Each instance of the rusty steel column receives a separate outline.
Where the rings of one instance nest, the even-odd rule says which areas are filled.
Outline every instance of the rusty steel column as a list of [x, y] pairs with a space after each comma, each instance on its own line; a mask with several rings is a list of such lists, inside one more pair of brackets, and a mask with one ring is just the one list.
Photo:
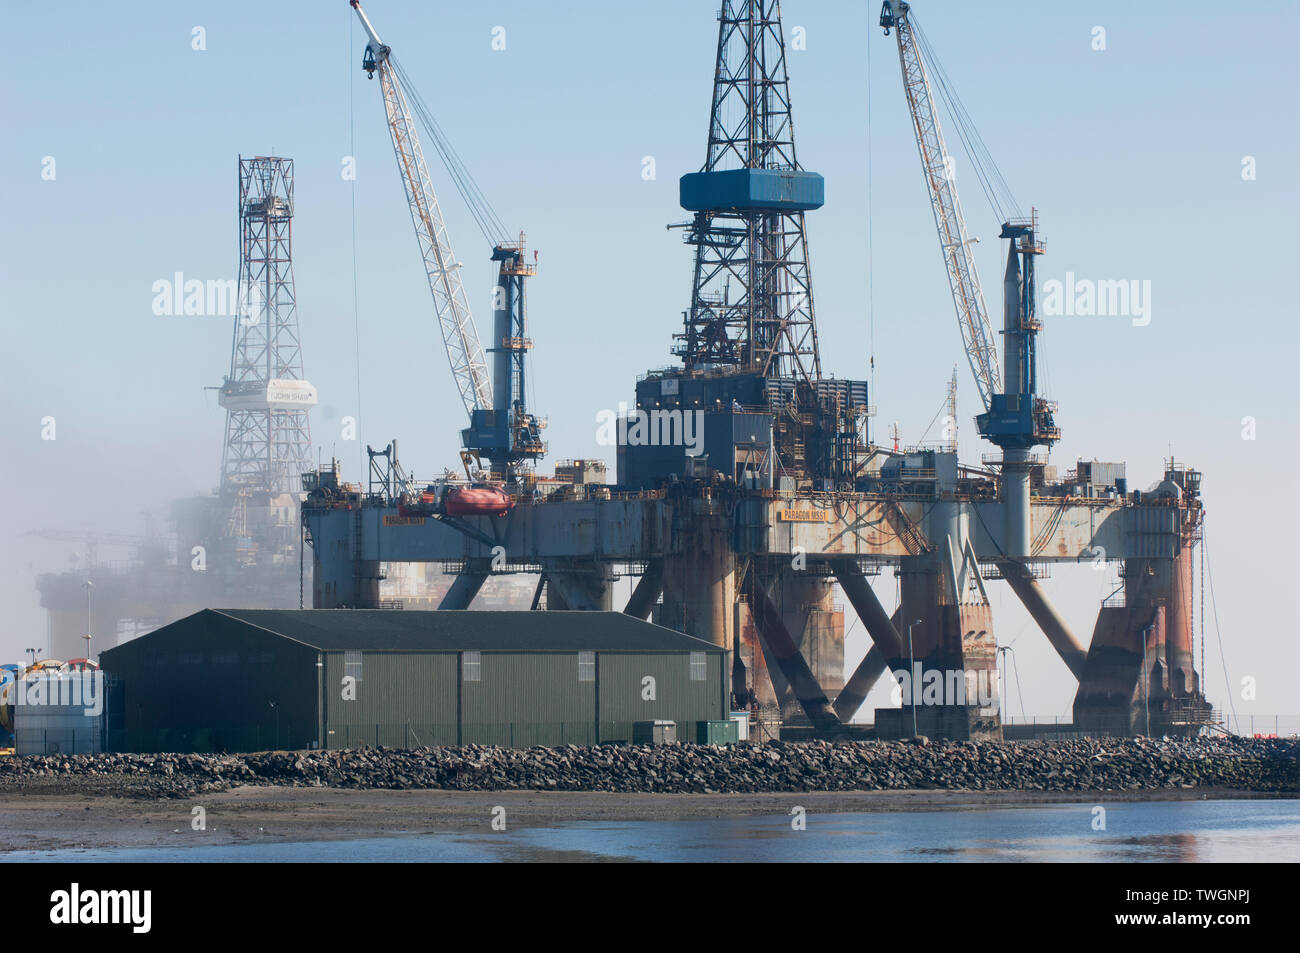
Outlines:
[[643, 620], [648, 619], [660, 594], [664, 588], [664, 560], [659, 559], [648, 562], [644, 573], [640, 578], [623, 612], [627, 614]]
[[380, 601], [380, 585], [382, 577], [381, 564], [377, 561], [369, 560], [355, 561], [357, 601], [353, 608], [378, 608]]
[[1073, 705], [1073, 720], [1078, 729], [1095, 735], [1122, 737], [1145, 733], [1145, 699], [1143, 695], [1143, 640], [1156, 631], [1159, 621], [1156, 608], [1103, 605], [1098, 614], [1089, 648], [1085, 667]]
[[551, 605], [551, 594], [557, 594], [564, 609], [579, 611], [613, 611], [613, 588], [608, 567], [602, 563], [593, 563], [548, 565], [545, 570], [548, 581], [548, 608], [561, 608]]
[[1086, 651], [1047, 597], [1042, 588], [1023, 564], [1010, 560], [1000, 561], [999, 566], [1005, 579], [1076, 679], [1082, 678], [1087, 655]]
[[1124, 563], [1124, 606], [1102, 606], [1087, 658], [1087, 668], [1074, 702], [1074, 720], [1081, 729], [1100, 734], [1125, 735], [1160, 735], [1167, 727], [1170, 693], [1170, 671], [1167, 630], [1171, 607], [1169, 597], [1173, 572], [1172, 560], [1129, 558]]
[[770, 651], [772, 661], [776, 662], [795, 694], [802, 708], [815, 727], [822, 728], [834, 726], [840, 723], [821, 688], [782, 620], [781, 613], [760, 582], [753, 581], [750, 586], [750, 599], [754, 622], [766, 651]]
[[843, 634], [843, 613], [836, 611], [834, 584], [829, 577], [802, 571], [783, 571], [779, 577], [779, 606], [785, 627], [823, 692], [833, 701], [844, 684]]
[[1167, 657], [1168, 601], [1171, 561], [1152, 559], [1130, 559], [1125, 561], [1125, 597], [1128, 606], [1152, 616], [1150, 624], [1136, 633], [1136, 652], [1141, 661], [1138, 680], [1134, 697], [1135, 722], [1137, 731], [1143, 734], [1157, 733], [1161, 713], [1165, 710], [1170, 693], [1170, 678]]
[[682, 541], [680, 551], [664, 556], [662, 624], [729, 650], [733, 648], [733, 605], [735, 601], [735, 558], [725, 526], [718, 520], [702, 517], [697, 530], [692, 533], [692, 538]]
[[[902, 644], [901, 658], [911, 671], [906, 681], [899, 679], [905, 690], [903, 709], [877, 709], [876, 730], [881, 737], [920, 735], [961, 740], [1002, 738], [999, 716], [996, 653], [991, 613], [982, 582], [971, 559], [969, 546], [960, 538], [961, 522], [957, 521], [957, 539], [950, 534], [953, 521], [940, 514], [942, 530], [929, 533], [930, 538], [945, 541], [937, 551], [900, 560], [901, 613], [897, 628]], [[974, 589], [965, 589], [962, 580], [967, 579]]]
[[1185, 542], [1169, 566], [1169, 586], [1166, 640], [1166, 656], [1169, 672], [1171, 695], [1184, 698], [1198, 694], [1198, 678], [1194, 668], [1192, 618], [1193, 579], [1192, 548]]

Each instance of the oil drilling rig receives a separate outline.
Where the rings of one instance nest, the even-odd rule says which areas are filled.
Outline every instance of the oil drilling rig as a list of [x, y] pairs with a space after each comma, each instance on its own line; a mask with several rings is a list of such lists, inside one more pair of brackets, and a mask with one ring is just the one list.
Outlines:
[[[924, 43], [908, 4], [885, 3], [880, 23], [896, 33], [905, 90], [961, 331], [983, 405], [977, 428], [1000, 452], [976, 467], [960, 463], [955, 447], [891, 449], [869, 443], [864, 425], [872, 412], [866, 381], [825, 375], [819, 353], [805, 215], [824, 204], [823, 179], [798, 163], [780, 7], [776, 0], [721, 0], [705, 163], [680, 180], [680, 203], [690, 220], [678, 226], [694, 260], [688, 307], [671, 349], [680, 364], [647, 372], [635, 383], [635, 410], [617, 423], [617, 486], [591, 485], [581, 468], [558, 468], [549, 493], [540, 493], [541, 478], [519, 478], [513, 433], [525, 409], [499, 393], [510, 360], [497, 364], [495, 400], [484, 371], [476, 376], [469, 311], [450, 306], [449, 247], [414, 134], [399, 70], [354, 1], [369, 38], [361, 66], [382, 76], [386, 110], [451, 363], [472, 418], [464, 449], [486, 459], [509, 504], [478, 512], [444, 506], [446, 489], [385, 482], [380, 492], [342, 483], [337, 463], [306, 475], [303, 517], [313, 548], [315, 607], [374, 607], [379, 561], [440, 563], [459, 575], [441, 608], [466, 608], [492, 572], [540, 572], [536, 607], [599, 610], [613, 609], [613, 581], [623, 574], [638, 578], [624, 612], [670, 626], [732, 651], [732, 699], [789, 731], [840, 737], [884, 673], [911, 690], [911, 706], [876, 710], [877, 736], [1001, 737], [995, 639], [987, 586], [1007, 581], [1079, 683], [1073, 729], [1097, 733], [1196, 733], [1209, 716], [1191, 659], [1191, 552], [1201, 521], [1200, 472], [1170, 465], [1152, 490], [1129, 492], [1123, 464], [1082, 463], [1060, 480], [1039, 453], [1059, 439], [1054, 406], [1039, 394], [1034, 259], [1044, 251], [1035, 216], [1004, 216], [1000, 235], [1010, 243], [1004, 280], [1003, 356], [999, 362], [940, 128]], [[1050, 566], [1097, 559], [1123, 563], [1123, 587], [1103, 606], [1088, 650], [1073, 634], [1039, 583]], [[836, 582], [873, 639], [865, 660], [845, 679], [833, 603]], [[898, 577], [900, 601], [893, 614], [884, 608], [869, 580], [888, 566]], [[472, 422], [488, 407], [513, 422], [482, 437]], [[503, 322], [498, 308], [494, 344], [523, 336], [523, 322]]]
[[316, 390], [304, 377], [292, 263], [292, 223], [294, 211], [294, 160], [276, 157], [239, 158], [239, 203], [241, 230], [240, 313], [234, 328], [230, 370], [219, 390], [219, 405], [228, 412], [219, 497], [225, 516], [225, 531], [214, 537], [233, 552], [214, 554], [242, 565], [279, 565], [296, 559], [299, 536], [295, 511], [300, 500], [300, 474], [311, 466], [310, 408], [317, 404]]

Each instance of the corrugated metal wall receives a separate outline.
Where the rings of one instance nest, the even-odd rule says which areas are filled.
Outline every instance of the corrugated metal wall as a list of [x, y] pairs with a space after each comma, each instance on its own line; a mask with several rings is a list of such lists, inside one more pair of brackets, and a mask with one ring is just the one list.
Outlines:
[[[690, 653], [670, 654], [598, 654], [600, 736], [602, 741], [631, 741], [633, 722], [660, 719], [676, 720], [678, 741], [695, 741], [697, 721], [722, 720], [727, 717], [724, 672], [725, 653], [707, 652], [705, 679], [697, 681], [690, 680]], [[646, 700], [645, 677], [654, 677], [655, 699]]]
[[481, 653], [480, 682], [462, 681], [462, 731], [465, 742], [518, 746], [596, 743], [595, 726], [596, 682], [579, 680], [578, 653], [543, 653], [511, 654]]
[[[479, 653], [478, 681], [465, 681], [463, 654], [361, 653], [362, 677], [355, 702], [341, 700], [342, 680], [347, 671], [344, 652], [327, 653], [327, 746], [338, 748], [364, 744], [406, 746], [466, 743], [514, 746], [598, 743], [613, 740], [631, 741], [634, 721], [666, 719], [678, 722], [678, 739], [695, 741], [697, 722], [726, 719], [725, 654], [705, 653], [704, 680], [690, 680], [690, 653], [636, 654], [596, 653], [596, 681], [579, 680], [579, 653]], [[643, 699], [643, 678], [655, 678], [654, 700]]]
[[343, 680], [348, 671], [344, 652], [328, 652], [326, 658], [323, 692], [326, 717], [325, 747], [341, 748], [380, 744], [401, 747], [457, 744], [457, 695], [458, 656], [454, 654], [375, 652], [360, 653], [361, 676], [355, 687], [355, 700], [343, 700]]

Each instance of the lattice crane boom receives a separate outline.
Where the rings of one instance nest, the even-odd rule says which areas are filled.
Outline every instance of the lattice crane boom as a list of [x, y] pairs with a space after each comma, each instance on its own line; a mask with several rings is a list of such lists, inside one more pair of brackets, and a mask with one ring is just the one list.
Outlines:
[[492, 383], [459, 273], [460, 265], [453, 254], [447, 231], [433, 187], [404, 89], [390, 60], [391, 48], [383, 44], [357, 0], [349, 0], [369, 38], [363, 66], [371, 77], [378, 71], [382, 90], [388, 125], [451, 369], [467, 413], [472, 417], [475, 410], [489, 409], [493, 406]]
[[1002, 391], [1001, 375], [995, 341], [956, 188], [952, 174], [931, 87], [915, 36], [908, 19], [909, 4], [900, 0], [885, 0], [880, 19], [880, 26], [895, 29], [904, 86], [933, 213], [964, 345], [984, 408], [990, 409], [993, 394]]

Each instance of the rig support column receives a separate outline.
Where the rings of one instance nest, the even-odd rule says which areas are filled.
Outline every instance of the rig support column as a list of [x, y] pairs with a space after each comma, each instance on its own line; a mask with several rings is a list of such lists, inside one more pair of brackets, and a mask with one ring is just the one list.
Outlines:
[[1031, 557], [1030, 489], [1030, 451], [1017, 448], [1005, 448], [1001, 470], [1001, 486], [1005, 517], [1004, 534], [1004, 549], [1007, 556], [1019, 559]]
[[902, 738], [913, 733], [955, 739], [1000, 738], [996, 652], [990, 607], [968, 538], [967, 516], [958, 503], [937, 504], [931, 516], [929, 538], [939, 541], [933, 552], [900, 559], [901, 607], [899, 628], [904, 658], [910, 665], [901, 709], [876, 709], [877, 734]]
[[1024, 565], [1014, 561], [1003, 561], [999, 565], [1004, 578], [1077, 680], [1082, 678], [1086, 661], [1087, 653], [1064, 620], [1047, 597], [1041, 586]]
[[1200, 690], [1199, 678], [1192, 665], [1191, 592], [1191, 548], [1187, 540], [1173, 559], [1127, 559], [1124, 568], [1125, 594], [1123, 606], [1102, 606], [1074, 705], [1074, 722], [1083, 730], [1120, 736], [1176, 734], [1192, 737], [1213, 713]]
[[811, 670], [783, 622], [781, 612], [773, 602], [761, 581], [751, 578], [749, 589], [754, 622], [770, 669], [773, 662], [777, 665], [792, 689], [804, 712], [815, 728], [824, 729], [838, 725], [839, 721]]
[[844, 684], [843, 633], [842, 616], [835, 613], [833, 580], [824, 576], [786, 570], [779, 577], [780, 608], [783, 622], [817, 682], [829, 699], [834, 701]]
[[838, 717], [846, 723], [852, 719], [881, 675], [891, 664], [896, 665], [905, 655], [905, 648], [894, 623], [899, 617], [896, 611], [893, 621], [884, 609], [867, 579], [855, 565], [838, 561], [834, 566], [836, 576], [847, 598], [874, 642], [866, 656], [847, 680], [835, 700], [833, 707]]
[[545, 571], [548, 582], [548, 607], [554, 609], [564, 609], [576, 611], [613, 611], [613, 590], [609, 567], [600, 562], [589, 562], [575, 563], [570, 561], [547, 566]]
[[647, 564], [645, 571], [639, 580], [623, 612], [640, 619], [645, 620], [649, 618], [664, 587], [664, 560], [658, 559]]
[[683, 541], [679, 551], [665, 557], [663, 576], [663, 605], [660, 623], [727, 649], [733, 649], [732, 608], [735, 598], [735, 559], [727, 529], [721, 520], [706, 516], [701, 518], [696, 538]]
[[487, 579], [489, 572], [488, 567], [467, 562], [466, 567], [460, 572], [438, 606], [440, 610], [461, 610], [468, 609]]

